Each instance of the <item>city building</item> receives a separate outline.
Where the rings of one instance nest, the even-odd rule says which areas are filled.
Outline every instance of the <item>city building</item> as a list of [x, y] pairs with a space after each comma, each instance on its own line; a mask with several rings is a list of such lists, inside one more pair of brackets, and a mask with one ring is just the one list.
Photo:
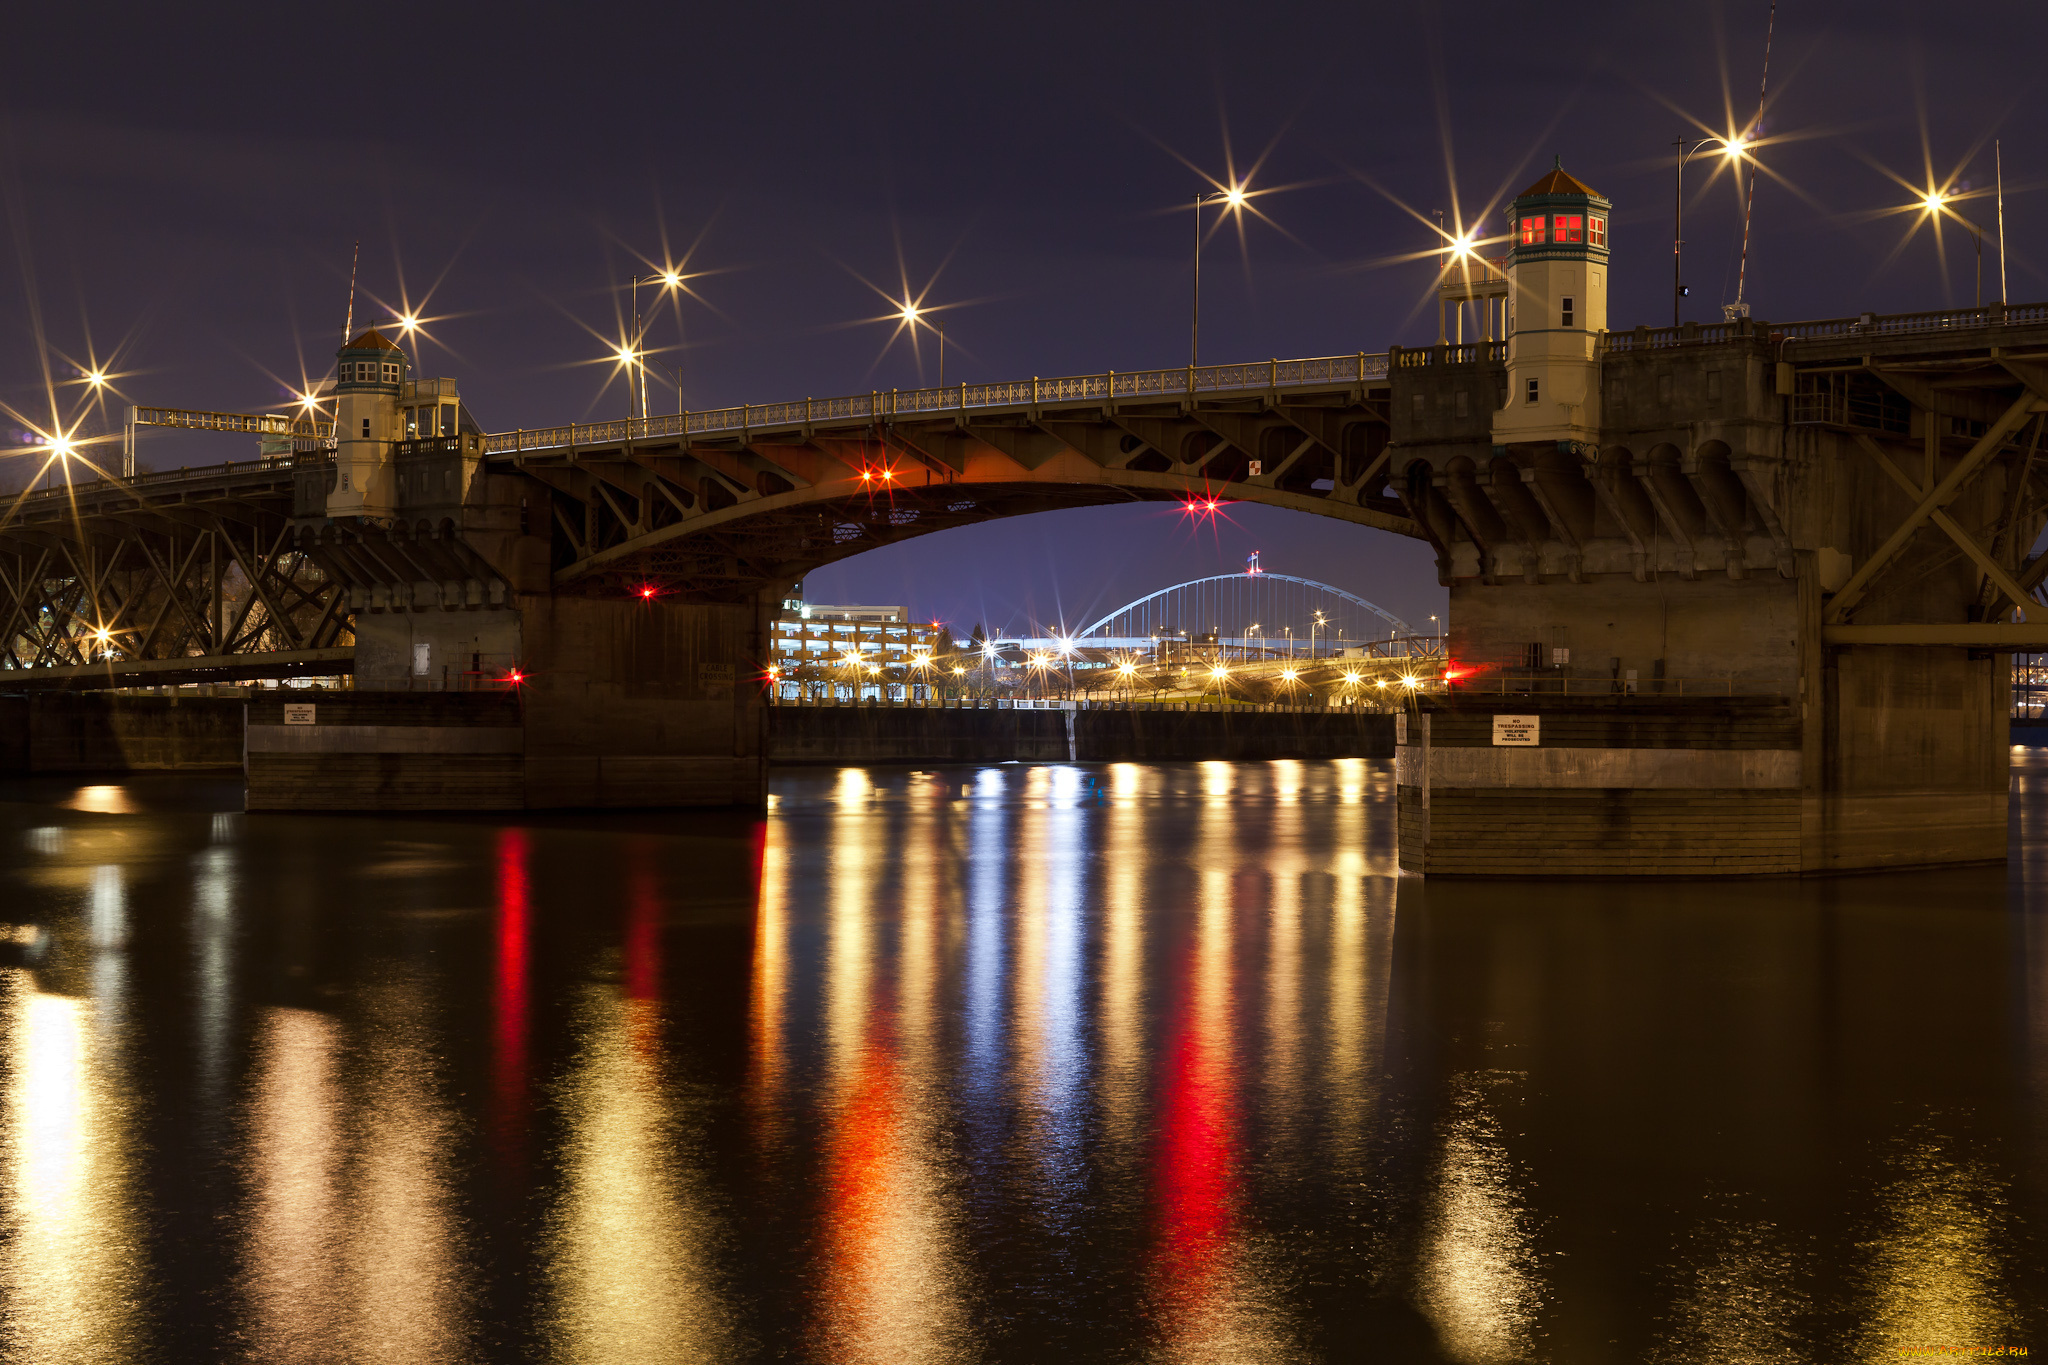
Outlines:
[[880, 668], [901, 667], [913, 663], [918, 655], [936, 656], [950, 651], [951, 641], [941, 623], [912, 621], [903, 606], [809, 604], [798, 598], [784, 599], [771, 628], [774, 650], [772, 663], [786, 671], [803, 664], [844, 667], [849, 652], [858, 652], [862, 659]]

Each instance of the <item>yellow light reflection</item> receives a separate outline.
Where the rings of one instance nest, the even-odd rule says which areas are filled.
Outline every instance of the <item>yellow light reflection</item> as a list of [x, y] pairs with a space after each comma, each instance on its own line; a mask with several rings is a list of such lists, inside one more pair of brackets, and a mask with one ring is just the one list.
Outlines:
[[60, 804], [60, 808], [100, 814], [140, 814], [140, 808], [131, 797], [126, 788], [120, 785], [93, 785], [80, 788]]
[[347, 1282], [332, 1272], [345, 1234], [339, 1183], [343, 1154], [337, 1120], [344, 1106], [336, 1074], [340, 1027], [335, 1019], [309, 1010], [281, 1008], [266, 1012], [256, 1042], [255, 1076], [250, 1111], [252, 1212], [245, 1262], [252, 1336], [261, 1359], [283, 1362], [319, 1362], [345, 1350], [355, 1334]]
[[659, 999], [622, 998], [612, 986], [587, 991], [577, 1032], [586, 1042], [562, 1100], [569, 1133], [564, 1148], [564, 1192], [550, 1240], [548, 1274], [554, 1290], [554, 1323], [564, 1359], [576, 1361], [694, 1362], [733, 1358], [731, 1315], [719, 1292], [713, 1251], [723, 1240], [704, 1193], [699, 1131], [662, 1079], [662, 1049], [638, 1044], [658, 1027]]
[[461, 1146], [429, 1045], [420, 1032], [429, 982], [399, 980], [368, 991], [360, 1041], [345, 1034], [339, 1022], [309, 1011], [275, 1008], [262, 1020], [252, 1085], [252, 1216], [244, 1252], [255, 1332], [266, 1360], [438, 1361], [459, 1357], [465, 1332], [460, 1306], [466, 1297], [452, 1217], [452, 1158]]
[[784, 826], [772, 816], [761, 831], [761, 866], [755, 927], [753, 973], [749, 1013], [753, 1067], [748, 1090], [758, 1141], [767, 1149], [781, 1133], [782, 1082], [787, 1064], [784, 1033], [788, 986], [788, 965], [786, 911], [788, 891], [788, 859]]
[[1868, 1360], [2013, 1345], [2024, 1342], [2017, 1313], [2000, 1289], [2006, 1270], [1999, 1259], [1994, 1221], [2010, 1197], [1978, 1162], [1956, 1160], [1937, 1139], [1925, 1138], [1890, 1162], [1897, 1175], [1879, 1199], [1888, 1227], [1869, 1249], [1864, 1276], [1871, 1296], [1861, 1355]]
[[442, 1360], [459, 1354], [461, 1328], [457, 1315], [462, 1289], [457, 1273], [457, 1249], [451, 1219], [451, 1159], [459, 1147], [455, 1126], [440, 1093], [428, 1042], [414, 1032], [426, 1010], [427, 981], [408, 981], [372, 995], [363, 1035], [362, 1086], [350, 1100], [358, 1146], [352, 1166], [354, 1218], [342, 1266], [355, 1283], [356, 1333], [382, 1360]]
[[1669, 1325], [1650, 1359], [1678, 1361], [1793, 1361], [1803, 1357], [1798, 1324], [1812, 1312], [1811, 1298], [1798, 1287], [1813, 1275], [1813, 1266], [1801, 1263], [1770, 1222], [1724, 1222], [1716, 1219], [1690, 1240], [1685, 1257], [1690, 1277], [1665, 1316]]
[[1457, 1090], [1441, 1134], [1441, 1145], [1419, 1279], [1423, 1304], [1451, 1357], [1478, 1365], [1528, 1360], [1533, 1348], [1533, 1326], [1542, 1297], [1530, 1219], [1517, 1186], [1518, 1174], [1505, 1150], [1488, 1092], [1513, 1081], [1505, 1075], [1467, 1076], [1456, 1078]]
[[1267, 1121], [1283, 1142], [1293, 1135], [1303, 1099], [1315, 1090], [1302, 1071], [1306, 1057], [1303, 1033], [1302, 975], [1304, 922], [1302, 884], [1311, 867], [1305, 855], [1305, 813], [1299, 801], [1302, 764], [1293, 760], [1279, 760], [1269, 767], [1274, 781], [1274, 801], [1266, 860], [1268, 944], [1264, 1020], [1269, 1044], [1262, 1073]]
[[1110, 767], [1112, 798], [1104, 825], [1102, 865], [1107, 879], [1104, 901], [1100, 977], [1101, 1082], [1098, 1087], [1106, 1141], [1101, 1148], [1106, 1158], [1126, 1167], [1142, 1150], [1136, 1143], [1146, 1068], [1144, 1015], [1146, 912], [1143, 875], [1151, 845], [1146, 810], [1140, 800], [1144, 771], [1138, 764], [1122, 763]]
[[95, 1042], [93, 1007], [84, 1000], [41, 993], [25, 971], [4, 973], [7, 1068], [4, 1178], [10, 1235], [0, 1255], [0, 1283], [7, 1311], [0, 1319], [0, 1355], [21, 1360], [118, 1360], [142, 1355], [139, 1285], [149, 1275], [131, 1209], [129, 1139], [123, 1109]]

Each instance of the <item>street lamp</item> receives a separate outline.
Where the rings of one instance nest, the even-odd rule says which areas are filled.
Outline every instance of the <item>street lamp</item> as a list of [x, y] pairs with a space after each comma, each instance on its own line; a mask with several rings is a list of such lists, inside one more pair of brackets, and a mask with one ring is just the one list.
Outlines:
[[[682, 273], [674, 270], [663, 270], [648, 276], [633, 275], [631, 282], [633, 317], [633, 330], [630, 346], [621, 349], [622, 358], [631, 360], [644, 341], [644, 329], [637, 296], [641, 284], [660, 284], [665, 291], [681, 288], [683, 281]], [[636, 390], [638, 413], [631, 414], [633, 403], [629, 392], [629, 414], [644, 418], [648, 417], [645, 367], [639, 368]]]
[[1982, 256], [1983, 236], [1981, 228], [1972, 220], [1948, 206], [1954, 198], [1941, 190], [1934, 190], [1923, 196], [1922, 205], [1927, 214], [1934, 217], [1947, 213], [1969, 228], [1973, 234], [1976, 258], [1975, 307], [1982, 308]]
[[1199, 326], [1201, 249], [1203, 241], [1201, 226], [1201, 209], [1208, 204], [1222, 204], [1232, 210], [1240, 209], [1247, 198], [1243, 185], [1233, 185], [1227, 189], [1193, 197], [1195, 228], [1194, 255], [1193, 312], [1191, 331], [1191, 368], [1199, 366]]
[[[394, 326], [399, 330], [401, 343], [412, 338], [420, 330], [421, 322], [416, 313], [401, 313], [394, 321]], [[413, 353], [407, 357], [408, 364], [417, 370], [417, 345], [415, 341]]]
[[1311, 658], [1317, 657], [1316, 636], [1318, 629], [1327, 624], [1325, 614], [1320, 610], [1315, 610], [1311, 626]]
[[641, 390], [644, 383], [644, 370], [641, 365], [642, 355], [631, 343], [615, 348], [615, 358], [626, 370], [629, 386], [629, 420], [639, 414], [635, 410], [642, 395]]
[[928, 316], [936, 311], [924, 309], [907, 301], [901, 308], [900, 315], [903, 321], [913, 329], [921, 321], [934, 330], [938, 338], [938, 388], [945, 389], [945, 335], [942, 320], [930, 320]]
[[1682, 282], [1681, 264], [1682, 256], [1682, 170], [1693, 155], [1708, 147], [1718, 145], [1724, 155], [1736, 164], [1738, 191], [1741, 159], [1751, 144], [1747, 139], [1739, 136], [1734, 139], [1707, 137], [1688, 144], [1684, 138], [1675, 140], [1674, 188], [1674, 272], [1673, 327], [1680, 325], [1680, 302], [1687, 292]]

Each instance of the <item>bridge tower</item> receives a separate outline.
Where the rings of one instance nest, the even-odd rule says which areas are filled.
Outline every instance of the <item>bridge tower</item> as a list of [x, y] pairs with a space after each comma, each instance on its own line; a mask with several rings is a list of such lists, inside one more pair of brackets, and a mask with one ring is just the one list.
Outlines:
[[1508, 400], [1494, 418], [1494, 442], [1503, 446], [1526, 442], [1586, 442], [1598, 439], [1598, 338], [1607, 328], [1608, 226], [1611, 203], [1564, 171], [1560, 159], [1554, 169], [1518, 196], [1507, 210], [1511, 237], [1509, 326], [1507, 342]]
[[399, 398], [408, 369], [404, 352], [373, 327], [347, 342], [337, 354], [335, 479], [326, 499], [326, 515], [331, 518], [358, 517], [386, 523], [394, 516], [397, 501], [391, 455], [392, 444], [399, 439]]
[[1391, 481], [1436, 552], [1449, 597], [1448, 656], [1468, 672], [1406, 717], [1397, 751], [1401, 866], [1425, 874], [1516, 876], [1785, 874], [1999, 860], [2007, 845], [2009, 651], [2042, 631], [2009, 619], [2048, 573], [2048, 556], [2026, 560], [2048, 506], [2036, 457], [2048, 403], [2048, 369], [2028, 359], [2048, 337], [2044, 310], [1993, 308], [1779, 326], [1751, 319], [1612, 332], [1606, 316], [1611, 204], [1558, 165], [1513, 201], [1512, 332], [1506, 345], [1402, 351], [1392, 369]]

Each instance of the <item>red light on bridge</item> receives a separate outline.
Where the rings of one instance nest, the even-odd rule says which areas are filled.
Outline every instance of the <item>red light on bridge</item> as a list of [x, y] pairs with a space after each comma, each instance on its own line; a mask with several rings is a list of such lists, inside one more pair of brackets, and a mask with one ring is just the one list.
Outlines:
[[1214, 519], [1219, 516], [1225, 516], [1229, 499], [1217, 497], [1206, 490], [1198, 495], [1191, 490], [1183, 494], [1183, 501], [1180, 509], [1183, 515], [1197, 519]]
[[512, 686], [520, 686], [525, 680], [525, 676], [522, 670], [514, 668], [505, 675], [503, 681]]
[[656, 594], [656, 589], [651, 585], [643, 585], [639, 590], [638, 595], [644, 600], [653, 598]]

